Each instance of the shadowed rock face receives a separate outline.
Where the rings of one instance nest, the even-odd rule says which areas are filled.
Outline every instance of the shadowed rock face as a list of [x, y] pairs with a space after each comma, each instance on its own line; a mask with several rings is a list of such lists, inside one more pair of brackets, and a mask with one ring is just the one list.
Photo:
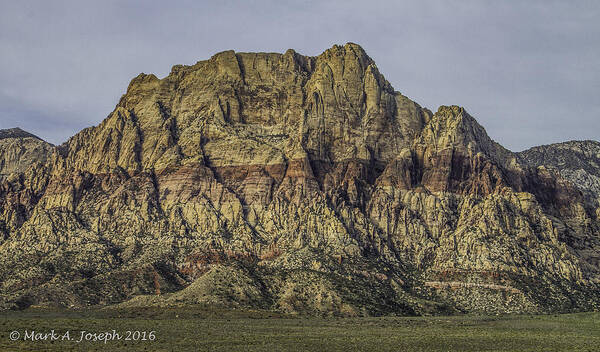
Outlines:
[[[534, 312], [596, 309], [599, 305], [600, 259], [598, 205], [588, 201], [584, 188], [550, 167], [537, 167], [491, 140], [481, 126], [462, 107], [442, 106], [433, 114], [394, 90], [359, 45], [335, 46], [316, 57], [306, 57], [289, 50], [284, 54], [224, 52], [190, 66], [175, 66], [165, 79], [143, 74], [134, 78], [115, 109], [100, 125], [81, 131], [64, 144], [40, 154], [35, 172], [19, 170], [1, 184], [0, 300], [5, 307], [21, 307], [33, 304], [85, 305], [90, 304], [159, 305], [201, 303], [250, 306], [294, 312], [353, 315], [397, 313], [408, 314], [467, 312]], [[23, 206], [16, 217], [15, 204]]]
[[542, 166], [554, 169], [560, 173], [562, 177], [570, 181], [580, 189], [582, 190], [587, 200], [597, 207], [600, 201], [600, 143], [595, 141], [572, 141], [568, 142], [560, 143], [550, 145], [535, 147], [517, 154], [526, 163], [534, 167]]
[[21, 226], [30, 216], [37, 202], [43, 193], [49, 177], [49, 170], [46, 166], [48, 159], [52, 152], [52, 145], [43, 141], [35, 136], [18, 128], [0, 130], [0, 244], [12, 233], [17, 232]]

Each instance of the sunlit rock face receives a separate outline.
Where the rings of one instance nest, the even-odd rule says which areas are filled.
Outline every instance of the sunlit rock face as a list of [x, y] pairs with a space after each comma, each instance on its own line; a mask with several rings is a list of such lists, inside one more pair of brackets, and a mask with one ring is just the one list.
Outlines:
[[0, 134], [0, 303], [4, 308], [25, 307], [32, 304], [71, 306], [116, 303], [127, 305], [163, 305], [201, 303], [265, 308], [289, 312], [345, 315], [570, 311], [596, 309], [600, 304], [600, 226], [596, 182], [598, 166], [598, 152], [578, 152], [578, 168], [562, 168], [554, 165], [564, 150], [555, 147], [556, 159], [545, 160], [546, 152], [514, 154], [489, 138], [484, 129], [460, 106], [442, 106], [434, 114], [393, 89], [361, 47], [351, 43], [330, 48], [317, 57], [306, 57], [289, 49], [285, 54], [224, 52], [190, 66], [176, 65], [165, 79], [143, 74], [134, 78], [113, 112], [97, 126], [82, 131], [57, 148], [23, 132]]

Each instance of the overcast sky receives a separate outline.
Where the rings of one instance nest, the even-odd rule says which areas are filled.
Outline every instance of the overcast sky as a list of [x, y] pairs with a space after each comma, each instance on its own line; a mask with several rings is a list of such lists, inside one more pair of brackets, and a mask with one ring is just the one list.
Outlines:
[[395, 88], [423, 106], [436, 110], [439, 105], [457, 104], [465, 107], [487, 130], [491, 137], [511, 150], [518, 151], [532, 146], [574, 139], [600, 140], [600, 1], [364, 1], [108, 1], [26, 1], [0, 0], [0, 129], [19, 126], [55, 144], [61, 143], [83, 128], [97, 124], [111, 112], [132, 78], [141, 72], [165, 76], [174, 64], [192, 64], [222, 50], [283, 52], [290, 47], [305, 55], [317, 55], [334, 44], [359, 43], [376, 62], [380, 70]]

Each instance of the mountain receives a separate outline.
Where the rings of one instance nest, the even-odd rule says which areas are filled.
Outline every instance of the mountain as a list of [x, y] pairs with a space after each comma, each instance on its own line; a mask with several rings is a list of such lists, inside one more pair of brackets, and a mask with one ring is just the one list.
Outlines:
[[525, 163], [535, 167], [542, 166], [554, 169], [559, 172], [562, 177], [570, 181], [581, 190], [582, 190], [586, 199], [597, 207], [600, 205], [600, 142], [594, 141], [572, 141], [567, 142], [535, 147], [517, 154], [521, 157]]
[[49, 169], [47, 167], [49, 157], [52, 153], [53, 146], [33, 135], [18, 128], [0, 130], [0, 247], [8, 237], [10, 233], [16, 233], [23, 223], [25, 223], [47, 185]]
[[45, 163], [48, 156], [51, 153], [52, 145], [29, 133], [18, 128], [0, 130], [0, 181], [13, 175], [17, 175], [26, 172], [36, 164], [41, 165]]
[[4, 139], [13, 138], [17, 139], [18, 138], [32, 138], [36, 139], [41, 140], [40, 138], [34, 135], [19, 128], [12, 128], [10, 129], [0, 129], [0, 140]]
[[164, 79], [142, 73], [132, 80], [113, 112], [97, 126], [85, 129], [39, 158], [41, 167], [2, 182], [0, 197], [0, 307], [15, 308], [39, 305], [80, 306], [106, 304], [167, 306], [196, 303], [264, 308], [297, 313], [353, 315], [577, 311], [597, 309], [600, 302], [600, 212], [580, 188], [553, 168], [538, 167], [493, 141], [475, 119], [459, 106], [442, 106], [434, 113], [395, 91], [360, 45], [335, 46], [313, 58], [288, 50], [285, 54], [224, 52], [190, 66], [176, 65]]

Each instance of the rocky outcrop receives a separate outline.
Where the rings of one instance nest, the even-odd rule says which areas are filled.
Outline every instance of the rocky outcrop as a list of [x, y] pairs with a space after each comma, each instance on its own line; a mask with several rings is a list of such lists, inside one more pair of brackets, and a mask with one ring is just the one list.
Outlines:
[[19, 220], [4, 226], [4, 239], [0, 246], [0, 291], [4, 307], [21, 307], [33, 304], [85, 305], [114, 303], [163, 305], [197, 303], [253, 306], [291, 312], [352, 315], [449, 313], [458, 311], [479, 312], [568, 311], [594, 309], [599, 305], [600, 260], [597, 210], [574, 185], [549, 168], [535, 167], [490, 139], [483, 128], [460, 106], [442, 106], [434, 114], [393, 89], [361, 47], [351, 43], [330, 48], [317, 57], [307, 57], [290, 50], [283, 54], [224, 52], [190, 66], [177, 65], [163, 80], [144, 73], [133, 79], [114, 111], [96, 127], [85, 129], [49, 152], [36, 176], [22, 174], [23, 185], [16, 188], [13, 181], [3, 181], [2, 209], [6, 214], [8, 201], [28, 187], [36, 190]]
[[53, 146], [33, 135], [18, 128], [0, 130], [0, 244], [8, 237], [11, 232], [16, 232], [29, 217], [46, 186], [48, 178], [48, 171], [47, 162], [52, 152]]
[[535, 147], [522, 152], [518, 153], [519, 157], [526, 163], [534, 167], [542, 167], [553, 169], [559, 172], [561, 176], [572, 183], [583, 192], [586, 199], [597, 207], [600, 203], [600, 143], [595, 141], [572, 141], [568, 142], [560, 143], [550, 145]]
[[38, 167], [45, 164], [51, 152], [52, 146], [35, 136], [18, 128], [0, 130], [0, 181], [25, 173], [32, 168]]

